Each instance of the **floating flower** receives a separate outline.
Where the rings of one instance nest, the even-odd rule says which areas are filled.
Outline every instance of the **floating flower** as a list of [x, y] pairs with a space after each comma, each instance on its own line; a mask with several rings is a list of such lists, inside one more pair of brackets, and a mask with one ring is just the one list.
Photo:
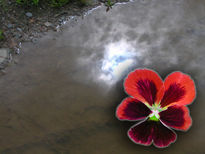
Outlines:
[[176, 134], [171, 128], [178, 130], [187, 131], [190, 127], [192, 123], [192, 120], [189, 114], [189, 110], [185, 105], [191, 104], [195, 97], [196, 93], [194, 81], [187, 75], [181, 72], [174, 72], [169, 75], [163, 82], [156, 72], [148, 69], [137, 69], [129, 74], [125, 80], [124, 85], [125, 91], [132, 97], [125, 98], [117, 108], [116, 113], [117, 118], [120, 120], [136, 121], [144, 119], [144, 120], [131, 127], [128, 131], [128, 135], [131, 140], [135, 143], [145, 145], [147, 146], [153, 144], [157, 147], [166, 147], [172, 143], [176, 141]]

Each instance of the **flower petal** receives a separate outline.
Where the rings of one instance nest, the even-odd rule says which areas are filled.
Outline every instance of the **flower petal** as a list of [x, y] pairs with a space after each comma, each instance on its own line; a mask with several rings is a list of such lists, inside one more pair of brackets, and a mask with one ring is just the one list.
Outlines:
[[117, 118], [120, 120], [138, 120], [146, 118], [151, 112], [151, 111], [147, 106], [136, 99], [129, 97], [125, 99], [124, 99], [121, 104], [117, 107], [116, 114]]
[[163, 82], [157, 73], [151, 70], [145, 69], [137, 69], [129, 74], [125, 80], [124, 84], [125, 90], [128, 94], [134, 97], [140, 101], [144, 103], [148, 103], [150, 106], [155, 102], [159, 102], [162, 98], [164, 93], [164, 89]]
[[194, 100], [196, 93], [194, 81], [190, 78], [190, 76], [180, 72], [175, 72], [171, 74], [165, 79], [164, 87], [165, 85], [165, 91], [163, 99], [161, 101], [161, 107], [169, 106], [174, 104], [185, 105], [189, 104]]
[[176, 134], [171, 130], [163, 125], [162, 123], [154, 121], [147, 120], [135, 125], [129, 129], [128, 134], [128, 135], [130, 138], [134, 143], [146, 145], [146, 146], [151, 145], [152, 141], [156, 147], [166, 147], [170, 144], [176, 140]]
[[163, 124], [159, 122], [158, 121], [156, 125], [155, 123], [155, 127], [153, 135], [153, 142], [155, 146], [159, 148], [163, 148], [168, 146], [172, 143], [175, 142], [176, 138], [176, 136], [175, 132], [168, 128], [163, 125]]
[[189, 129], [192, 123], [192, 120], [189, 114], [189, 111], [187, 107], [185, 106], [173, 105], [175, 106], [172, 106], [168, 107], [168, 109], [159, 113], [160, 117], [160, 119], [164, 124], [168, 126], [179, 130], [183, 130], [185, 131]]
[[128, 134], [129, 138], [135, 143], [137, 144], [141, 144], [146, 145], [146, 146], [151, 145], [153, 137], [153, 128], [154, 126], [152, 122], [147, 120], [142, 122], [141, 122], [135, 125], [129, 129]]

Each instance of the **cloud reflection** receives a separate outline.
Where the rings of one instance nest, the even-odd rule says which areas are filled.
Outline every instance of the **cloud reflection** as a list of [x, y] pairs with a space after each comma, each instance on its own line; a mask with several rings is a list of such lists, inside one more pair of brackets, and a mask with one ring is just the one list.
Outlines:
[[137, 61], [136, 57], [140, 56], [139, 53], [137, 53], [135, 48], [132, 45], [132, 44], [124, 40], [121, 40], [121, 41], [108, 44], [105, 48], [105, 52], [104, 58], [102, 61], [102, 67], [101, 65], [102, 74], [100, 75], [100, 79], [106, 81], [111, 81], [108, 83], [112, 83], [120, 78], [129, 68], [137, 63]]

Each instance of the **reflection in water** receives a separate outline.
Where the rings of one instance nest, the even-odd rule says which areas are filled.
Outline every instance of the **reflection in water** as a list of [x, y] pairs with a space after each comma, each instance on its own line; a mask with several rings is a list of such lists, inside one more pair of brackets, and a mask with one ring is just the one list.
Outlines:
[[101, 68], [103, 72], [100, 76], [100, 80], [101, 79], [105, 81], [111, 81], [108, 83], [112, 83], [121, 77], [125, 71], [135, 64], [137, 63], [136, 58], [136, 57], [140, 56], [138, 51], [137, 53], [136, 50], [131, 44], [124, 40], [121, 40], [121, 41], [108, 44], [105, 48], [105, 53], [103, 61], [102, 59], [102, 64]]
[[[10, 67], [6, 70], [6, 75], [0, 77], [0, 96], [1, 100], [0, 111], [0, 135], [2, 139], [0, 145], [0, 153], [5, 154], [47, 154], [56, 153], [61, 154], [140, 154], [171, 154], [204, 154], [205, 132], [204, 96], [205, 82], [205, 63], [204, 59], [205, 55], [205, 36], [196, 36], [186, 32], [186, 29], [190, 27], [196, 30], [204, 27], [198, 23], [198, 19], [204, 19], [205, 15], [205, 0], [191, 0], [187, 1], [173, 0], [169, 1], [161, 0], [145, 0], [150, 2], [146, 4], [141, 4], [140, 0], [136, 0], [131, 4], [124, 5], [119, 5], [113, 8], [110, 12], [106, 13], [104, 8], [99, 9], [90, 14], [83, 20], [79, 19], [77, 24], [71, 29], [70, 23], [64, 29], [62, 33], [49, 33], [38, 41], [38, 45], [30, 43], [23, 43], [23, 55], [15, 57], [19, 63]], [[163, 76], [173, 71], [178, 70], [192, 75], [196, 82], [198, 91], [196, 102], [192, 104], [190, 112], [193, 119], [193, 125], [188, 133], [179, 133], [177, 143], [166, 149], [157, 149], [153, 147], [143, 147], [130, 142], [125, 131], [130, 128], [130, 123], [124, 122], [118, 122], [115, 116], [115, 109], [122, 99], [126, 95], [123, 91], [122, 82], [111, 84], [104, 84], [114, 80], [123, 72], [123, 76], [129, 73], [121, 71], [131, 66], [129, 70], [137, 67], [135, 66], [152, 68], [160, 72]], [[122, 37], [127, 38], [118, 42], [116, 38]]]

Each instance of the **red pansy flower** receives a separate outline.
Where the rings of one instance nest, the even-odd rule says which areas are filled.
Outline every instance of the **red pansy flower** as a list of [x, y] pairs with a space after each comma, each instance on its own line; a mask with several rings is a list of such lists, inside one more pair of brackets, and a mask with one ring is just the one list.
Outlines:
[[147, 69], [137, 69], [129, 74], [125, 80], [124, 85], [125, 91], [132, 97], [125, 98], [117, 108], [116, 113], [117, 119], [122, 120], [135, 121], [144, 119], [143, 121], [138, 123], [130, 128], [128, 132], [128, 135], [133, 142], [138, 144], [149, 145], [153, 142], [156, 147], [165, 147], [167, 146], [176, 140], [176, 134], [171, 128], [184, 131], [188, 130], [192, 124], [192, 120], [189, 114], [189, 110], [185, 105], [191, 104], [195, 97], [196, 93], [194, 81], [187, 75], [183, 73], [179, 72], [174, 72], [169, 75], [163, 82], [159, 75], [155, 72], [151, 70]]

